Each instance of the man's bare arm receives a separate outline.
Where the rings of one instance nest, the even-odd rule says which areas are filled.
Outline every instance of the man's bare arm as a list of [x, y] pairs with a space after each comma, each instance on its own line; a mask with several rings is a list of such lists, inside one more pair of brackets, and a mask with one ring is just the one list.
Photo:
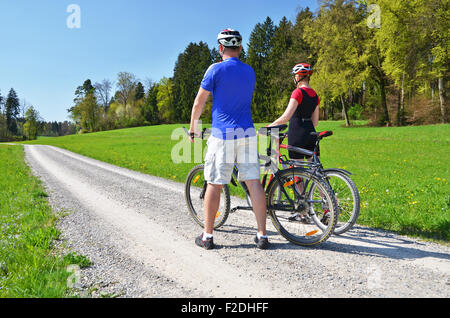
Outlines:
[[[202, 113], [207, 100], [210, 95], [210, 92], [202, 88], [200, 88], [196, 97], [192, 110], [191, 116], [191, 120], [189, 132], [192, 133], [199, 134], [198, 127], [198, 122]], [[191, 141], [193, 141], [192, 139], [191, 137]]]

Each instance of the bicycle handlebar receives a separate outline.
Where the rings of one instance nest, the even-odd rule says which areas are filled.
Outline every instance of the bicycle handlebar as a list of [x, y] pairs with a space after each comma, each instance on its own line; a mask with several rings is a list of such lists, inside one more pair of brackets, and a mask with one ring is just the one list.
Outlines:
[[186, 133], [190, 138], [194, 138], [205, 139], [205, 137], [211, 133], [211, 130], [206, 128], [203, 129], [200, 135], [201, 136], [195, 136], [195, 134], [194, 133], [190, 133], [188, 129], [184, 127], [183, 128]]
[[[262, 135], [271, 136], [273, 130], [278, 130], [279, 132], [280, 133], [286, 129], [287, 129], [288, 126], [285, 124], [283, 125], [281, 125], [269, 127], [263, 127], [258, 130], [258, 134]], [[279, 137], [278, 135], [277, 137]]]

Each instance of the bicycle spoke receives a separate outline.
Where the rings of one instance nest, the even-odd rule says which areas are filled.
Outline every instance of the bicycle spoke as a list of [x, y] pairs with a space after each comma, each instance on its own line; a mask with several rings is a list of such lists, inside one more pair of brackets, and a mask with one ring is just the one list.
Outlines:
[[323, 241], [331, 234], [330, 230], [334, 225], [336, 219], [335, 211], [333, 203], [326, 201], [332, 198], [323, 185], [317, 183], [317, 180], [313, 180], [311, 175], [302, 170], [294, 169], [289, 169], [282, 172], [281, 182], [276, 182], [269, 191], [269, 195], [268, 199], [270, 214], [275, 225], [282, 235], [295, 244], [304, 245], [314, 245]]
[[[187, 178], [185, 189], [185, 196], [187, 205], [190, 213], [196, 223], [203, 227], [204, 225], [204, 201], [207, 184], [204, 178], [204, 169], [203, 164], [192, 169]], [[215, 217], [214, 227], [216, 229], [224, 224], [230, 211], [230, 195], [227, 186], [224, 186], [222, 190], [220, 201], [220, 205]]]
[[330, 186], [333, 190], [337, 203], [339, 211], [338, 222], [335, 231], [336, 234], [341, 234], [352, 228], [356, 221], [359, 215], [360, 203], [359, 193], [353, 181], [346, 175], [338, 171], [326, 171], [326, 177]]

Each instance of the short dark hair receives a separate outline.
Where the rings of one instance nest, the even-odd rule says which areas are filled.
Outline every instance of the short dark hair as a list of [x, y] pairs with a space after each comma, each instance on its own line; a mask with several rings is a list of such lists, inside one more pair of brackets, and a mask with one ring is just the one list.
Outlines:
[[227, 47], [223, 46], [223, 52], [226, 52], [224, 51], [229, 50], [235, 52], [239, 51], [241, 48], [241, 46], [233, 47]]

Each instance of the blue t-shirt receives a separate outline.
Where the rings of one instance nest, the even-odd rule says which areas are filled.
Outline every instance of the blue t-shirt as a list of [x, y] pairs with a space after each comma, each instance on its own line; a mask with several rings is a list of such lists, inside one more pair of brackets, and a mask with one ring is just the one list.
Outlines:
[[248, 65], [242, 62], [237, 58], [229, 58], [222, 62], [211, 65], [207, 71], [201, 84], [202, 88], [212, 93], [213, 97], [212, 116], [212, 135], [221, 139], [235, 139], [247, 137], [251, 137], [256, 135], [251, 115], [251, 104], [256, 81], [256, 77], [253, 69]]

